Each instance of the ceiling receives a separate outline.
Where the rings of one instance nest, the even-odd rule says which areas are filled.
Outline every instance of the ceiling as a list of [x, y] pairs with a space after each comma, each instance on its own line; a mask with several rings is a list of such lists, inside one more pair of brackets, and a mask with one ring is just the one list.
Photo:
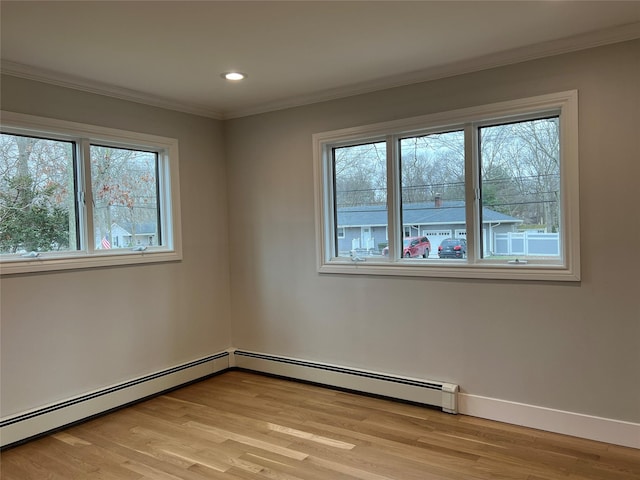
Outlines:
[[[367, 1], [75, 1], [5, 1], [0, 2], [2, 72], [215, 118], [231, 118], [432, 79], [618, 41], [640, 38], [640, 1]], [[240, 70], [249, 76], [238, 84], [220, 78], [221, 72]]]

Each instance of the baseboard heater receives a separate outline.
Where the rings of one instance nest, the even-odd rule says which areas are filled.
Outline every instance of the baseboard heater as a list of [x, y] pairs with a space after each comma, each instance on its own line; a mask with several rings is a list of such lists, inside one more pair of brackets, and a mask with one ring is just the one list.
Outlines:
[[229, 352], [225, 351], [121, 383], [97, 390], [59, 402], [0, 419], [0, 448], [4, 448], [74, 423], [109, 411], [157, 394], [229, 369]]
[[230, 351], [230, 366], [243, 369], [301, 380], [344, 389], [388, 397], [438, 407], [449, 413], [458, 413], [457, 401], [458, 385], [430, 380], [425, 380], [344, 367], [328, 364], [235, 349]]
[[217, 373], [236, 368], [286, 377], [296, 380], [307, 381], [328, 386], [404, 400], [421, 404], [436, 406], [449, 413], [458, 413], [457, 395], [459, 386], [453, 384], [405, 377], [297, 359], [240, 350], [231, 349], [118, 384], [0, 419], [0, 448], [5, 448], [92, 417]]

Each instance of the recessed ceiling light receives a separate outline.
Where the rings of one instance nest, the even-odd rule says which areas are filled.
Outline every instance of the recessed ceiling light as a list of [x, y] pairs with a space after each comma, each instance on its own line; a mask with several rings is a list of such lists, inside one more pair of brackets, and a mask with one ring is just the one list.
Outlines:
[[245, 79], [247, 76], [246, 74], [238, 72], [227, 72], [222, 74], [222, 77], [228, 80], [233, 81], [237, 81]]

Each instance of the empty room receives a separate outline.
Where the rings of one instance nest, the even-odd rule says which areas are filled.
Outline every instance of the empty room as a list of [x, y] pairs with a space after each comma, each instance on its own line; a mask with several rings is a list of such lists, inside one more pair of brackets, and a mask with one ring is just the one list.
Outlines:
[[0, 475], [1, 479], [325, 479], [404, 480], [417, 479], [640, 480], [640, 217], [636, 192], [640, 178], [640, 2], [594, 1], [1, 1], [0, 134]]

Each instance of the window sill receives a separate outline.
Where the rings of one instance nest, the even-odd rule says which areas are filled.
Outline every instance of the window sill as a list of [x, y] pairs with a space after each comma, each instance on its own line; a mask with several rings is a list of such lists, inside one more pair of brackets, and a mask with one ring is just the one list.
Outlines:
[[91, 255], [80, 252], [63, 256], [55, 254], [46, 254], [33, 258], [12, 258], [8, 260], [3, 260], [0, 264], [0, 272], [1, 276], [16, 274], [92, 268], [164, 262], [178, 261], [182, 259], [181, 253], [175, 250], [164, 250], [128, 251], [113, 253], [96, 253]]
[[318, 269], [319, 274], [336, 274], [397, 276], [449, 278], [488, 279], [512, 280], [559, 281], [580, 281], [580, 274], [562, 265], [521, 264], [517, 265], [503, 263], [499, 264], [479, 263], [473, 264], [457, 260], [430, 260], [426, 261], [416, 260], [392, 262], [372, 261], [367, 260], [354, 262], [348, 260], [344, 261], [334, 261], [321, 264]]

